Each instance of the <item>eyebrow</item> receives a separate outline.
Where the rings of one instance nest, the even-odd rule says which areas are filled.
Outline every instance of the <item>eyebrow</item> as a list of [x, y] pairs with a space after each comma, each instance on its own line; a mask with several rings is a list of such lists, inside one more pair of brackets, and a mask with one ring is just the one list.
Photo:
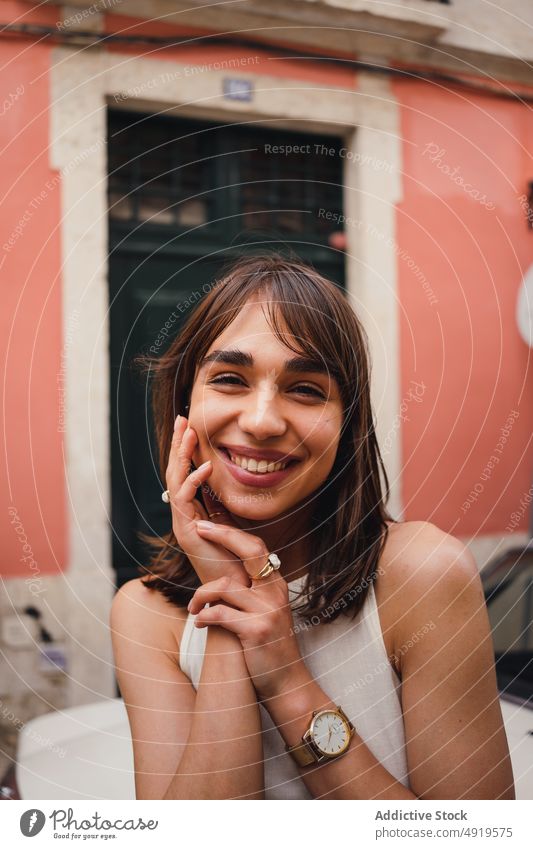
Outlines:
[[[214, 362], [248, 368], [254, 367], [254, 359], [252, 354], [236, 349], [229, 349], [225, 350], [214, 350], [203, 358], [200, 364], [199, 371], [209, 364]], [[330, 375], [331, 371], [324, 362], [304, 355], [286, 360], [284, 364], [285, 371], [292, 373], [310, 372]]]

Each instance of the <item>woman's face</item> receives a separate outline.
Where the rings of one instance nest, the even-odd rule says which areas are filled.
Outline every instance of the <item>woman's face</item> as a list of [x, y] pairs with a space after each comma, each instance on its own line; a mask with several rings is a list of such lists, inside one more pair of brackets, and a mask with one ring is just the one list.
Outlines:
[[[189, 421], [199, 437], [192, 459], [196, 467], [208, 460], [212, 460], [212, 472], [206, 484], [230, 512], [247, 519], [269, 519], [289, 511], [309, 496], [326, 480], [335, 460], [343, 417], [342, 402], [337, 382], [333, 376], [301, 367], [298, 371], [286, 369], [286, 361], [296, 358], [298, 354], [281, 344], [269, 326], [258, 296], [248, 301], [235, 319], [211, 345], [206, 356], [216, 351], [239, 350], [254, 360], [251, 365], [218, 360], [198, 364], [190, 400]], [[298, 460], [289, 464], [286, 471], [259, 473], [264, 466], [268, 450], [295, 455]], [[223, 447], [232, 446], [231, 453], [239, 456], [238, 447], [248, 448], [261, 464], [256, 472], [236, 467]]]

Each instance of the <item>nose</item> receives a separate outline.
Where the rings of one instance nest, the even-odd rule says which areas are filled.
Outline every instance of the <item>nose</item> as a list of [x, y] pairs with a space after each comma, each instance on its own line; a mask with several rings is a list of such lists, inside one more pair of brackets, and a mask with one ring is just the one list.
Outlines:
[[239, 417], [239, 425], [242, 431], [250, 434], [257, 440], [264, 440], [270, 437], [283, 435], [286, 430], [286, 423], [280, 409], [280, 403], [278, 398], [277, 386], [263, 386], [255, 392], [251, 393], [244, 403], [244, 408]]

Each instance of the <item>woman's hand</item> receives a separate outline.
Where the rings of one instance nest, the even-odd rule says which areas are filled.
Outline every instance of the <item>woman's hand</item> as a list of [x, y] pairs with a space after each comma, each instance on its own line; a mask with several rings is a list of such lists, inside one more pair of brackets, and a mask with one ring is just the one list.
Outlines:
[[[201, 582], [205, 583], [223, 575], [231, 576], [234, 581], [241, 586], [248, 586], [249, 582], [246, 572], [239, 558], [234, 556], [222, 546], [205, 540], [198, 535], [196, 525], [197, 520], [209, 518], [200, 501], [195, 498], [197, 488], [207, 480], [212, 472], [211, 460], [190, 472], [190, 468], [197, 437], [196, 432], [191, 428], [186, 432], [187, 419], [179, 416], [176, 421], [165, 478], [169, 494], [172, 513], [172, 527], [178, 543], [189, 559]], [[205, 502], [209, 510], [215, 510], [222, 513], [217, 519], [238, 530], [225, 507], [208, 492], [209, 486], [203, 489]]]
[[[195, 625], [202, 627], [208, 625], [218, 625], [236, 634], [241, 642], [248, 671], [260, 699], [267, 699], [286, 691], [298, 672], [307, 673], [293, 630], [292, 612], [289, 603], [287, 582], [275, 570], [268, 577], [252, 582], [252, 586], [244, 587], [228, 575], [206, 583], [196, 591], [188, 606], [189, 611], [196, 615]], [[249, 576], [257, 575], [266, 562], [269, 554], [261, 538], [226, 525], [218, 524], [209, 529], [198, 527], [198, 533], [237, 555], [244, 565]]]

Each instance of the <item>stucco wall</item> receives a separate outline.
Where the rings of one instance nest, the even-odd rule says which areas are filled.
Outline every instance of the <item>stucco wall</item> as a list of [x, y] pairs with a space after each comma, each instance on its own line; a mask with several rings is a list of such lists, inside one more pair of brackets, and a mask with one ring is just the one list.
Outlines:
[[[533, 117], [526, 105], [414, 83], [403, 83], [393, 86], [401, 105], [404, 159], [403, 200], [398, 209], [399, 277], [402, 396], [408, 392], [411, 374], [426, 385], [421, 399], [409, 402], [402, 428], [402, 496], [406, 519], [425, 518], [459, 536], [495, 534], [510, 535], [511, 516], [532, 484], [533, 454], [530, 425], [533, 418], [533, 377], [530, 351], [519, 335], [515, 317], [517, 298], [522, 276], [533, 261], [533, 231], [528, 228], [521, 200], [533, 175]], [[529, 510], [511, 531], [526, 531]]]

